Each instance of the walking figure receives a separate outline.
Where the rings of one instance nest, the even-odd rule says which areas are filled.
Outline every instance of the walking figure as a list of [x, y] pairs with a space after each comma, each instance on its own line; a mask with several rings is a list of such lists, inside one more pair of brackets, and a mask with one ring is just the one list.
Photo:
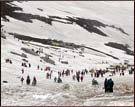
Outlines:
[[30, 85], [30, 78], [28, 74], [26, 81], [26, 84], [29, 85]]
[[57, 80], [56, 76], [54, 79], [54, 82], [58, 81]]
[[104, 84], [105, 94], [108, 90], [107, 91], [108, 81], [106, 77], [105, 79]]
[[23, 84], [24, 78], [22, 77], [21, 76], [21, 82], [23, 86]]
[[37, 82], [35, 75], [33, 78], [32, 85], [32, 86], [36, 86]]

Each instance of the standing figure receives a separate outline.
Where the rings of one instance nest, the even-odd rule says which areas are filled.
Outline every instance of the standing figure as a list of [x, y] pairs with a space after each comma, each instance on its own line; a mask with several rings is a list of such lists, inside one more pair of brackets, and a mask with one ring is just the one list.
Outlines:
[[24, 73], [24, 69], [22, 69], [22, 75]]
[[23, 84], [24, 78], [22, 77], [21, 76], [21, 82], [23, 86]]
[[39, 64], [37, 67], [38, 71], [39, 69]]
[[112, 79], [109, 79], [107, 85], [107, 89], [109, 92], [113, 92], [114, 81], [113, 83]]
[[33, 78], [32, 85], [32, 86], [36, 86], [37, 82], [35, 75]]
[[78, 73], [77, 78], [78, 83], [80, 81], [80, 77]]
[[29, 62], [29, 67], [31, 67], [31, 64]]
[[83, 75], [81, 75], [81, 83], [83, 80]]
[[108, 90], [107, 89], [108, 82], [107, 78], [105, 78], [104, 84], [105, 94]]
[[54, 79], [54, 82], [58, 81], [57, 80], [56, 76]]
[[26, 81], [26, 84], [29, 85], [30, 85], [30, 78], [28, 74]]

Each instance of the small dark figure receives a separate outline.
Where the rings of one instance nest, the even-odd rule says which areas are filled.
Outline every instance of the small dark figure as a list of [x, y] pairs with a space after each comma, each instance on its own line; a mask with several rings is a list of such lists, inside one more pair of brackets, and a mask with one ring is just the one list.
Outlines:
[[97, 80], [93, 79], [92, 81], [92, 85], [98, 85], [98, 84]]
[[103, 72], [101, 72], [101, 77], [103, 77]]
[[24, 78], [22, 77], [21, 76], [21, 82], [23, 86], [23, 84]]
[[107, 78], [105, 78], [104, 84], [105, 94], [108, 90], [107, 89], [108, 82]]
[[74, 75], [73, 75], [73, 79], [74, 81], [76, 76]]
[[91, 73], [91, 77], [93, 77], [93, 73]]
[[51, 80], [51, 72], [49, 76], [50, 78]]
[[57, 82], [60, 83], [62, 83], [62, 80], [59, 76]]
[[111, 78], [110, 80], [109, 78], [108, 82], [107, 89], [109, 92], [113, 92], [113, 87], [114, 83]]
[[32, 85], [32, 86], [36, 86], [37, 82], [35, 75], [33, 78]]
[[24, 63], [22, 63], [22, 66], [24, 66]]
[[46, 73], [46, 77], [48, 80], [49, 76], [49, 73]]
[[12, 61], [10, 59], [10, 64], [12, 64]]
[[83, 74], [81, 77], [81, 83], [83, 80]]
[[22, 75], [24, 73], [24, 69], [22, 69]]
[[29, 85], [30, 83], [30, 78], [28, 74], [26, 81], [26, 84]]
[[122, 75], [124, 76], [124, 71], [122, 71]]
[[9, 59], [6, 59], [5, 62], [8, 63], [9, 61]]
[[24, 63], [24, 66], [27, 67], [26, 63]]
[[54, 79], [54, 82], [58, 81], [57, 80], [56, 76]]
[[72, 75], [73, 74], [73, 70], [71, 70]]
[[29, 62], [29, 67], [31, 67], [31, 64]]
[[79, 83], [80, 79], [80, 76], [78, 74], [77, 76], [77, 80]]
[[38, 71], [39, 69], [39, 64], [37, 67]]

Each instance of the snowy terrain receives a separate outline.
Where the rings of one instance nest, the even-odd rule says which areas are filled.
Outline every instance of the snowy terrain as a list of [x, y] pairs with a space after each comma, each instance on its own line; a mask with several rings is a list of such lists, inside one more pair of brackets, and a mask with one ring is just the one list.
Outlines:
[[[48, 24], [40, 19], [31, 18], [32, 22], [26, 22], [21, 19], [19, 20], [17, 16], [15, 17], [10, 14], [5, 14], [6, 18], [1, 17], [2, 30], [1, 31], [1, 101], [2, 105], [12, 106], [26, 106], [35, 106], [39, 105], [42, 106], [53, 105], [58, 106], [65, 105], [69, 106], [73, 105], [88, 106], [113, 106], [117, 105], [122, 106], [126, 105], [133, 106], [134, 104], [134, 75], [129, 75], [127, 69], [125, 72], [125, 76], [119, 76], [119, 73], [111, 77], [114, 81], [114, 91], [113, 96], [108, 95], [108, 96], [104, 94], [103, 84], [105, 78], [110, 78], [109, 73], [108, 73], [103, 77], [96, 78], [100, 85], [97, 87], [92, 86], [91, 83], [93, 78], [90, 75], [90, 73], [84, 77], [84, 81], [79, 83], [77, 81], [73, 81], [72, 76], [76, 71], [86, 69], [104, 69], [109, 66], [117, 64], [122, 63], [126, 60], [132, 65], [134, 64], [134, 56], [127, 54], [125, 50], [123, 50], [107, 46], [104, 44], [110, 42], [128, 45], [130, 50], [134, 51], [134, 30], [133, 24], [134, 18], [133, 9], [134, 11], [133, 2], [129, 2], [125, 1], [121, 2], [107, 2], [103, 1], [99, 2], [92, 1], [88, 2], [79, 1], [75, 2], [68, 2], [64, 1], [50, 2], [37, 1], [19, 2], [15, 1], [11, 3], [6, 3], [13, 7], [18, 7], [24, 10], [15, 10], [14, 13], [23, 13], [27, 15], [32, 14], [34, 18], [36, 14], [37, 15], [50, 19], [49, 15], [52, 16], [52, 24]], [[77, 44], [78, 45], [84, 45], [90, 48], [96, 49], [97, 51], [91, 49], [85, 48], [81, 55], [81, 49], [74, 48], [72, 49], [44, 44], [38, 42], [21, 40], [8, 33], [14, 33], [41, 39], [54, 39]], [[62, 72], [62, 71], [68, 69], [73, 69], [74, 73], [67, 77], [62, 77], [63, 83], [59, 84], [60, 83], [54, 83], [53, 77], [57, 76], [58, 71]], [[26, 84], [22, 85], [20, 79], [23, 76], [25, 80], [28, 74], [32, 79], [35, 75], [37, 79], [37, 86], [27, 86]], [[37, 56], [25, 52], [20, 48], [24, 48], [37, 50], [42, 47], [43, 52]], [[47, 54], [53, 57], [49, 57], [55, 62], [55, 65], [42, 61], [40, 57], [44, 56]], [[46, 75], [47, 71], [44, 70], [47, 65], [54, 71], [52, 75], [52, 79], [46, 79]], [[26, 59], [30, 64], [31, 62], [31, 67], [23, 67], [21, 65], [24, 61], [21, 59]], [[88, 21], [84, 25], [80, 25], [76, 17], [83, 18], [78, 20], [81, 21], [83, 20]], [[27, 59], [10, 52], [15, 52], [19, 54], [23, 53], [27, 55]], [[13, 63], [11, 64], [4, 62], [7, 58], [11, 59]], [[64, 61], [68, 61], [68, 64], [64, 64], [59, 61], [59, 57]], [[37, 65], [39, 65], [43, 70], [37, 70]], [[125, 33], [117, 29], [117, 27], [123, 29]], [[21, 73], [22, 68], [24, 69], [24, 74]], [[3, 38], [2, 35], [6, 35], [6, 39]], [[84, 19], [88, 19], [92, 20], [89, 25], [89, 20]], [[96, 26], [100, 21], [101, 25]], [[3, 83], [3, 81], [8, 81], [8, 83]], [[85, 26], [90, 27], [88, 30]], [[108, 55], [110, 55], [117, 57], [115, 58]], [[67, 24], [67, 22], [71, 23], [73, 24]], [[109, 27], [113, 25], [116, 27]], [[93, 22], [94, 19], [97, 22]], [[102, 62], [108, 62], [103, 64]], [[66, 18], [70, 17], [71, 19]], [[4, 20], [8, 19], [9, 21]]]

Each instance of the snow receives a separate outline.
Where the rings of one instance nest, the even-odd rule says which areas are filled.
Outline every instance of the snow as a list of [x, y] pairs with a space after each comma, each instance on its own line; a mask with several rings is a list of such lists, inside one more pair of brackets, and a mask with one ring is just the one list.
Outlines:
[[[124, 62], [124, 60], [128, 60], [130, 64], [134, 64], [134, 56], [127, 55], [124, 51], [109, 47], [108, 47], [103, 44], [112, 41], [112, 42], [127, 43], [133, 48], [133, 39], [133, 2], [115, 2], [108, 1], [112, 3], [111, 4], [107, 2], [103, 1], [86, 2], [82, 1], [71, 2], [61, 1], [53, 2], [33, 1], [35, 2], [30, 1], [21, 3], [15, 1], [12, 3], [23, 8], [23, 13], [31, 13], [37, 15], [46, 16], [51, 15], [63, 17], [70, 16], [76, 16], [100, 20], [105, 23], [114, 24], [121, 27], [131, 35], [127, 36], [116, 30], [109, 28], [99, 28], [110, 36], [106, 38], [94, 33], [90, 33], [81, 27], [75, 24], [66, 24], [57, 22], [53, 22], [52, 26], [38, 20], [33, 20], [32, 19], [33, 23], [29, 23], [20, 21], [7, 16], [10, 20], [10, 22], [1, 21], [4, 26], [3, 29], [9, 32], [18, 33], [24, 35], [28, 35], [32, 37], [39, 38], [49, 38], [54, 39], [63, 40], [67, 42], [72, 42], [78, 44], [83, 44], [90, 47], [98, 50], [115, 56], [119, 58], [120, 60], [113, 59], [113, 58], [99, 52], [93, 51], [94, 50], [85, 49], [83, 53], [84, 57], [79, 54], [80, 50], [74, 49], [74, 50], [37, 43], [28, 40], [29, 45], [22, 44], [22, 40], [19, 40], [11, 35], [3, 32], [7, 38], [5, 39], [1, 38], [1, 92], [1, 100], [2, 106], [56, 106], [117, 106], [115, 105], [123, 106], [127, 105], [132, 107], [134, 104], [134, 74], [130, 75], [128, 73], [128, 68], [125, 72], [125, 76], [120, 76], [118, 72], [115, 76], [110, 77], [108, 72], [104, 77], [94, 78], [99, 82], [99, 86], [95, 87], [91, 84], [93, 78], [91, 77], [90, 73], [84, 77], [84, 81], [79, 83], [77, 81], [73, 81], [72, 77], [76, 71], [80, 70], [89, 69], [105, 69], [106, 67]], [[105, 78], [111, 78], [114, 82], [114, 91], [113, 95], [104, 94], [103, 84]], [[58, 77], [58, 71], [61, 72], [67, 69], [75, 71], [70, 76], [66, 76], [62, 77], [63, 83], [59, 84], [54, 82], [54, 77]], [[27, 60], [31, 63], [31, 67], [23, 67], [21, 66], [23, 57], [18, 56], [10, 53], [11, 51], [14, 52], [27, 54]], [[36, 50], [43, 47], [43, 52], [38, 56], [36, 56], [26, 53], [20, 49], [23, 47]], [[37, 80], [37, 86], [29, 86], [25, 83], [27, 75], [29, 75], [32, 81], [33, 76], [36, 76]], [[55, 61], [55, 65], [50, 64], [44, 61], [40, 62], [41, 56], [45, 56], [45, 54], [51, 55], [51, 59]], [[46, 79], [46, 73], [50, 71], [44, 71], [46, 66], [50, 66], [52, 71], [53, 69], [52, 79]], [[69, 61], [69, 64], [62, 64], [59, 60], [60, 56], [64, 61]], [[5, 63], [5, 59], [10, 58], [14, 64]], [[23, 76], [25, 80], [23, 86], [21, 83], [20, 78]], [[43, 70], [37, 70], [37, 65], [39, 65]], [[102, 61], [109, 62], [106, 64], [102, 64]], [[24, 74], [21, 73], [22, 68], [24, 69]], [[43, 9], [43, 11], [39, 11], [37, 8]], [[122, 16], [126, 20], [121, 20]], [[8, 81], [8, 83], [3, 83], [3, 81]]]
[[[56, 65], [54, 66], [50, 64], [46, 63], [41, 63], [39, 57], [28, 54], [27, 54], [29, 62], [31, 63], [31, 68], [27, 68], [21, 67], [21, 58], [18, 56], [13, 55], [8, 52], [13, 51], [17, 52], [19, 50], [21, 54], [21, 52], [20, 48], [25, 47], [37, 49], [38, 47], [39, 46], [34, 46], [30, 44], [28, 46], [15, 39], [11, 36], [6, 39], [8, 40], [2, 39], [2, 57], [1, 62], [2, 70], [1, 74], [2, 98], [2, 105], [12, 105], [16, 106], [23, 105], [30, 106], [39, 105], [43, 106], [48, 105], [83, 105], [81, 106], [92, 105], [125, 105], [128, 103], [129, 105], [133, 105], [134, 100], [133, 99], [133, 94], [125, 95], [126, 92], [132, 93], [134, 89], [133, 86], [134, 80], [134, 76], [127, 73], [125, 77], [120, 77], [118, 73], [116, 76], [111, 77], [114, 81], [115, 85], [114, 89], [115, 91], [114, 95], [108, 97], [104, 96], [103, 84], [104, 80], [105, 77], [110, 78], [108, 73], [106, 74], [104, 78], [96, 78], [100, 85], [97, 88], [92, 86], [91, 83], [92, 79], [89, 74], [84, 78], [84, 82], [80, 83], [77, 82], [72, 80], [72, 76], [62, 78], [63, 82], [62, 84], [54, 83], [53, 78], [52, 80], [50, 80], [46, 79], [46, 74], [47, 72], [39, 70], [36, 68], [38, 64], [43, 68], [47, 65], [52, 67], [51, 68], [56, 71], [52, 74], [52, 78], [56, 77], [58, 71], [62, 71], [64, 69], [69, 68], [74, 69], [74, 73], [77, 70], [88, 68], [94, 68], [107, 67], [110, 65], [106, 64], [99, 64], [96, 62], [100, 62], [102, 58], [100, 56], [96, 57], [96, 55], [92, 54], [92, 57], [90, 53], [84, 54], [87, 57], [85, 58], [80, 57], [77, 53], [72, 53], [72, 49], [65, 49], [68, 52], [55, 51], [55, 50], [51, 48], [47, 49], [48, 48], [43, 48], [43, 52], [47, 52], [48, 54], [53, 53], [57, 54], [58, 56], [53, 55], [52, 59], [55, 59], [56, 63]], [[24, 82], [24, 85], [21, 85], [20, 80], [22, 76], [26, 79], [27, 75], [31, 77], [36, 76], [38, 83], [36, 87], [31, 86], [27, 86]], [[62, 54], [63, 54], [66, 59], [70, 62], [69, 65], [64, 65], [58, 62], [58, 57]], [[120, 85], [123, 84], [128, 85], [129, 89], [127, 90], [124, 86], [122, 89], [124, 93], [120, 92], [122, 91], [117, 88], [122, 86]], [[5, 58], [9, 58], [13, 61], [12, 65], [5, 63]], [[21, 75], [21, 68], [24, 68], [25, 73]], [[87, 59], [90, 55], [91, 57], [91, 61], [87, 60]], [[66, 86], [69, 85], [69, 89], [65, 89], [64, 87]], [[75, 59], [73, 59], [73, 54], [77, 55]], [[3, 83], [4, 79], [8, 81], [8, 83]], [[50, 47], [49, 45], [45, 45], [43, 46]], [[105, 99], [109, 99], [107, 103]], [[113, 60], [109, 59], [114, 63]], [[64, 49], [59, 48], [64, 51]], [[100, 99], [99, 97], [95, 96], [100, 96]], [[28, 99], [30, 100], [25, 100]], [[47, 102], [50, 101], [52, 102]]]

